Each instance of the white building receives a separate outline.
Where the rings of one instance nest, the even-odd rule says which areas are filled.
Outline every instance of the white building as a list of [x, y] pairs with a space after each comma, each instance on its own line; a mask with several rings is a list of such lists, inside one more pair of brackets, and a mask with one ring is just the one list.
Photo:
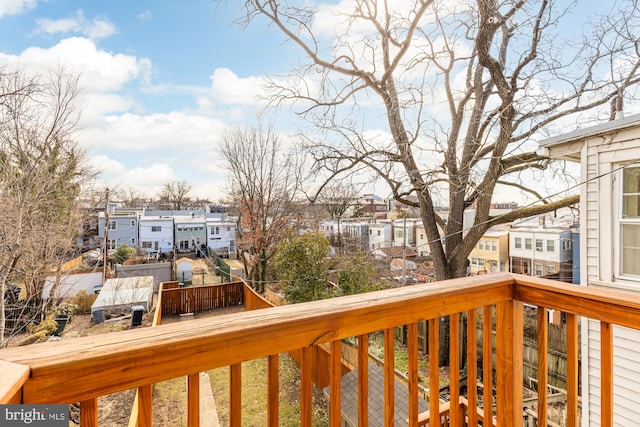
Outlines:
[[558, 276], [561, 280], [570, 281], [572, 270], [572, 234], [570, 227], [573, 222], [569, 220], [563, 225], [557, 222], [550, 225], [551, 219], [541, 215], [528, 221], [520, 221], [513, 224], [509, 234], [509, 272], [539, 277], [550, 276]]
[[[579, 162], [581, 169], [581, 232], [580, 245], [581, 285], [585, 286], [628, 291], [640, 296], [640, 115], [634, 115], [554, 137], [542, 142], [543, 149], [548, 149], [551, 157]], [[613, 330], [613, 424], [621, 426], [637, 425], [640, 418], [640, 331], [616, 326]], [[601, 400], [600, 375], [600, 321], [582, 319], [582, 416], [584, 426], [599, 426]]]
[[237, 218], [206, 218], [207, 238], [207, 245], [209, 249], [219, 255], [219, 256], [227, 258], [235, 256], [236, 248], [236, 228]]
[[139, 224], [139, 235], [140, 249], [150, 255], [155, 256], [168, 253], [172, 251], [174, 247], [174, 230], [173, 217], [165, 216], [148, 216], [144, 215], [140, 217]]
[[392, 226], [391, 221], [387, 220], [377, 220], [377, 221], [370, 223], [368, 229], [369, 236], [368, 241], [368, 245], [371, 251], [379, 248], [388, 247], [392, 247]]

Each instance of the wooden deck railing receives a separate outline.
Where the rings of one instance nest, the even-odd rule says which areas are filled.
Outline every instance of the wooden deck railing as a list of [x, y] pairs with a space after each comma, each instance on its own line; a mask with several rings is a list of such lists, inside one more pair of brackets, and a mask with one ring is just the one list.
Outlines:
[[[135, 387], [140, 390], [138, 426], [151, 426], [150, 385], [183, 375], [196, 382], [199, 372], [230, 365], [230, 426], [241, 425], [241, 362], [268, 357], [268, 396], [265, 419], [270, 426], [278, 426], [278, 354], [297, 350], [302, 352], [300, 391], [300, 425], [310, 426], [312, 415], [312, 379], [311, 346], [326, 342], [331, 346], [330, 403], [330, 426], [340, 426], [341, 339], [358, 336], [359, 346], [359, 425], [367, 425], [368, 377], [366, 350], [368, 333], [384, 331], [384, 387], [380, 394], [384, 396], [384, 425], [392, 426], [395, 412], [394, 401], [393, 327], [408, 324], [408, 424], [413, 427], [427, 422], [420, 417], [418, 406], [418, 322], [427, 319], [430, 325], [429, 344], [429, 426], [443, 425], [439, 400], [438, 334], [440, 317], [450, 316], [451, 356], [459, 353], [460, 313], [466, 313], [469, 331], [466, 352], [468, 385], [480, 380], [484, 390], [494, 390], [493, 372], [495, 367], [495, 403], [492, 393], [485, 393], [481, 405], [474, 386], [463, 395], [468, 403], [449, 413], [445, 422], [452, 426], [477, 425], [483, 416], [475, 409], [482, 405], [487, 417], [493, 415], [497, 426], [518, 426], [523, 424], [523, 384], [522, 371], [523, 303], [567, 312], [567, 426], [578, 426], [578, 315], [601, 321], [603, 347], [601, 425], [611, 425], [613, 413], [611, 324], [640, 329], [640, 299], [633, 295], [587, 288], [505, 273], [496, 273], [319, 301], [245, 312], [101, 335], [0, 350], [0, 402], [45, 403], [81, 403], [81, 426], [97, 426], [97, 397]], [[539, 372], [546, 372], [546, 318], [543, 310], [539, 310]], [[483, 343], [490, 343], [493, 323], [496, 331], [495, 345], [482, 346], [482, 381], [477, 368], [476, 319], [483, 323]], [[458, 357], [450, 357], [450, 402], [460, 402]], [[546, 375], [539, 375], [538, 425], [546, 425]], [[188, 386], [188, 407], [191, 412], [198, 407], [198, 395]], [[195, 416], [189, 425], [198, 425]], [[495, 413], [486, 412], [495, 405]]]

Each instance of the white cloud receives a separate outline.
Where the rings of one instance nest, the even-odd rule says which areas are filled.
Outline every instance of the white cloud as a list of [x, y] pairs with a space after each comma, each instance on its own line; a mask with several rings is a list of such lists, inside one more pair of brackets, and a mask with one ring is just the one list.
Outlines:
[[153, 150], [158, 157], [165, 157], [170, 153], [178, 151], [192, 151], [211, 147], [215, 142], [219, 134], [226, 125], [220, 120], [178, 112], [172, 112], [165, 114], [159, 114], [141, 115], [128, 113], [120, 115], [104, 116], [102, 126], [85, 129], [82, 133], [82, 139], [89, 146], [94, 148], [109, 147], [115, 150], [138, 151]]
[[108, 174], [120, 173], [125, 171], [125, 167], [119, 160], [112, 159], [107, 156], [103, 155], [98, 155], [90, 158], [88, 160], [89, 165], [93, 168], [103, 173]]
[[83, 10], [79, 10], [71, 17], [55, 20], [43, 18], [37, 20], [38, 28], [33, 34], [40, 34], [53, 35], [61, 33], [71, 33], [83, 35], [93, 39], [98, 39], [108, 37], [116, 33], [117, 29], [115, 25], [107, 20], [96, 18], [89, 20], [85, 17]]
[[42, 74], [49, 70], [58, 66], [63, 66], [68, 72], [81, 75], [81, 83], [85, 90], [92, 91], [114, 91], [122, 88], [124, 84], [146, 72], [150, 64], [148, 60], [122, 54], [114, 54], [98, 49], [92, 41], [86, 38], [75, 37], [62, 40], [51, 48], [29, 47], [18, 56], [6, 55], [0, 55], [0, 63], [19, 69], [23, 69], [36, 74]]
[[123, 188], [134, 187], [146, 195], [151, 196], [156, 196], [161, 189], [163, 184], [167, 182], [176, 180], [175, 174], [171, 166], [162, 163], [158, 163], [145, 167], [136, 167], [118, 175], [116, 179], [110, 181]]
[[150, 10], [146, 10], [137, 15], [137, 18], [141, 21], [147, 21], [152, 19], [152, 13]]
[[265, 85], [267, 82], [266, 78], [253, 76], [242, 78], [238, 76], [228, 68], [217, 68], [210, 78], [212, 81], [212, 99], [218, 104], [226, 105], [237, 104], [247, 104], [251, 105], [261, 103], [261, 97], [265, 96]]
[[18, 56], [0, 54], [0, 65], [5, 65], [13, 69], [19, 69], [30, 73], [45, 75], [51, 68], [64, 67], [65, 71], [71, 74], [80, 76], [80, 86], [82, 90], [78, 100], [82, 110], [82, 124], [86, 125], [96, 122], [103, 114], [128, 111], [135, 103], [123, 92], [118, 92], [137, 79], [144, 83], [152, 67], [149, 59], [122, 54], [115, 54], [98, 49], [93, 41], [85, 38], [74, 37], [62, 40], [55, 45], [47, 49], [38, 47], [32, 47], [25, 50]]
[[31, 9], [35, 8], [37, 4], [37, 0], [2, 0], [0, 3], [0, 19], [4, 16], [13, 15], [19, 14]]

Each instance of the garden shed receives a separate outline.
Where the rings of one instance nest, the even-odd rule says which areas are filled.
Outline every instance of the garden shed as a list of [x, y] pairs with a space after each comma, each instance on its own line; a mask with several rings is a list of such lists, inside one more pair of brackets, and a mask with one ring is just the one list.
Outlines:
[[148, 311], [152, 303], [154, 284], [154, 280], [153, 276], [139, 276], [133, 277], [110, 279], [106, 280], [103, 285], [96, 300], [91, 307], [92, 320], [97, 323], [104, 321], [104, 318], [116, 314], [127, 312], [134, 306], [143, 306], [145, 311]]
[[183, 283], [192, 281], [193, 269], [193, 260], [187, 257], [183, 257], [176, 260], [176, 268], [177, 280]]

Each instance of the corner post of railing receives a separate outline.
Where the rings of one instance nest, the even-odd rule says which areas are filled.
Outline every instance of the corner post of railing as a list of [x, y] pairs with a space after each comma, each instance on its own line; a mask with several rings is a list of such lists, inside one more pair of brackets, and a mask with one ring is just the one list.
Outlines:
[[22, 389], [30, 375], [30, 369], [28, 366], [2, 360], [0, 360], [0, 377], [2, 380], [0, 383], [0, 403], [5, 404], [15, 404], [22, 403]]
[[522, 426], [523, 422], [522, 412], [523, 392], [523, 303], [515, 300], [507, 300], [496, 303], [497, 319], [496, 328], [497, 406], [497, 425]]

